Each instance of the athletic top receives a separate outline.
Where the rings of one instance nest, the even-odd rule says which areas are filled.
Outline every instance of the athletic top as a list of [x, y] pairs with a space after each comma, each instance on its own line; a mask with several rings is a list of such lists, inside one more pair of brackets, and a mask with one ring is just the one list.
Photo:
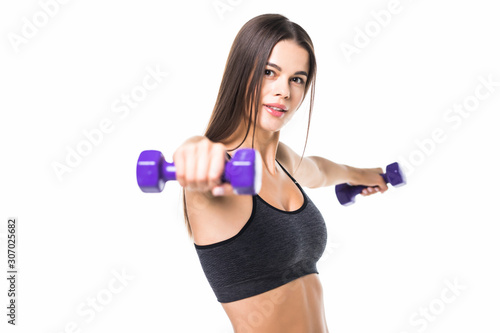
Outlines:
[[327, 233], [324, 219], [319, 211], [300, 186], [279, 162], [278, 163], [301, 191], [304, 199], [303, 205], [299, 209], [290, 212], [278, 209], [269, 204], [257, 195], [253, 195], [253, 206], [251, 216], [244, 226], [235, 236], [223, 241], [208, 245], [201, 246], [194, 244], [204, 272], [219, 302], [224, 303], [235, 301], [260, 294], [278, 287], [306, 275], [313, 273], [318, 273], [316, 263], [322, 255], [326, 245]]

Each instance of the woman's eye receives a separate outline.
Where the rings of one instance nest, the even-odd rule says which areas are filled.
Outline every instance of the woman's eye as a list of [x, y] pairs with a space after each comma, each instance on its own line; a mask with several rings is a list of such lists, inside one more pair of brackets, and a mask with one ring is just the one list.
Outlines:
[[265, 75], [268, 76], [274, 76], [274, 74], [275, 74], [273, 70], [267, 69], [265, 71]]
[[296, 77], [292, 79], [292, 81], [298, 84], [303, 84], [304, 82], [304, 80], [303, 79], [299, 77]]

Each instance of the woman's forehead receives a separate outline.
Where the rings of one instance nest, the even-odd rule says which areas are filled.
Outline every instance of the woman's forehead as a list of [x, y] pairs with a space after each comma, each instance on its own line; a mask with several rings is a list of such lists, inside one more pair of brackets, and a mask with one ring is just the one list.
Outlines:
[[274, 64], [278, 66], [284, 71], [293, 71], [291, 72], [303, 71], [307, 72], [309, 68], [309, 54], [307, 50], [297, 44], [296, 42], [288, 40], [284, 40], [277, 43], [274, 47], [268, 60], [268, 62]]

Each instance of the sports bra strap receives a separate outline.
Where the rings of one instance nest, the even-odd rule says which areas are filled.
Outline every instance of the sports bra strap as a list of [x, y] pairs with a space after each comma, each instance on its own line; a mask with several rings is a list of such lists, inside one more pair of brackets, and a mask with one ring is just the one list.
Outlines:
[[298, 184], [297, 182], [290, 174], [282, 165], [276, 158], [276, 161], [285, 172], [292, 180], [294, 183]]

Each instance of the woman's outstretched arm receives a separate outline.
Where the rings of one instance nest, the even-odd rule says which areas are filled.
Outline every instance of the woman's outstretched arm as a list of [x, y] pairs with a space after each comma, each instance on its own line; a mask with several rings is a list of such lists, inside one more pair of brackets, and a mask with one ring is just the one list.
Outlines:
[[293, 176], [301, 185], [311, 188], [330, 186], [343, 183], [348, 183], [352, 185], [360, 185], [369, 186], [361, 193], [367, 195], [378, 192], [384, 192], [388, 189], [386, 184], [381, 176], [383, 169], [379, 168], [357, 168], [350, 166], [336, 163], [327, 159], [317, 156], [312, 156], [304, 157], [301, 162], [301, 156], [294, 152], [291, 148], [280, 142], [278, 147], [277, 158], [291, 172], [293, 172]]

